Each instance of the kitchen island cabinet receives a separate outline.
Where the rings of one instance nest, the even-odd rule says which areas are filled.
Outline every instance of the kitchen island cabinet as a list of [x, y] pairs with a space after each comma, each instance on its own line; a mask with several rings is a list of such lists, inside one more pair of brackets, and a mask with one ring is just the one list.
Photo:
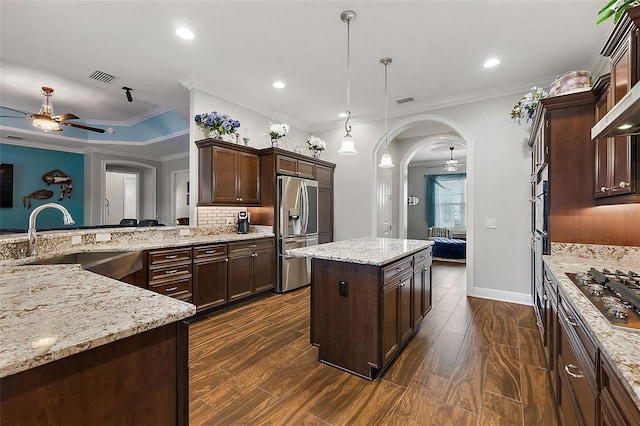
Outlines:
[[195, 314], [195, 306], [82, 270], [74, 265], [48, 265], [44, 266], [5, 266], [0, 281], [0, 304], [3, 314], [0, 319], [0, 421], [2, 425], [39, 425], [54, 424], [75, 425], [134, 424], [175, 425], [188, 424], [187, 332], [182, 320]]
[[[370, 380], [379, 376], [398, 355], [417, 329], [415, 306], [423, 310], [423, 300], [430, 300], [430, 279], [421, 282], [417, 293], [414, 280], [415, 273], [420, 271], [414, 269], [414, 254], [420, 252], [420, 256], [429, 256], [418, 266], [424, 270], [426, 262], [430, 264], [432, 241], [379, 238], [363, 238], [289, 250], [287, 254], [312, 257], [311, 308], [311, 343], [319, 347], [319, 360], [325, 363]], [[429, 296], [423, 296], [423, 291], [429, 292]]]

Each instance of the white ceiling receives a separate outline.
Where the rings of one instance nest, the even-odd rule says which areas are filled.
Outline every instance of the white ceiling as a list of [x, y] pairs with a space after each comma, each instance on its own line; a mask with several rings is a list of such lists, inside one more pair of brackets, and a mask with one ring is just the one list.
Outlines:
[[[0, 105], [36, 112], [41, 102], [40, 87], [44, 85], [55, 87], [55, 113], [76, 113], [84, 123], [126, 123], [159, 108], [173, 108], [186, 120], [190, 120], [188, 86], [193, 86], [311, 132], [342, 125], [337, 115], [346, 105], [346, 24], [340, 20], [340, 12], [353, 8], [359, 16], [351, 25], [351, 107], [354, 122], [363, 122], [384, 117], [384, 68], [378, 61], [387, 55], [394, 60], [389, 67], [389, 117], [495, 96], [522, 93], [534, 85], [548, 86], [557, 76], [576, 69], [597, 70], [602, 60], [598, 53], [612, 27], [610, 22], [596, 26], [597, 13], [606, 0], [588, 1], [139, 1], [5, 1], [0, 2]], [[119, 77], [109, 85], [87, 78], [96, 69]], [[183, 25], [190, 27], [197, 37], [190, 42], [175, 37], [175, 28]], [[492, 55], [503, 60], [495, 69], [483, 69], [482, 62]], [[133, 87], [134, 102], [127, 103], [122, 86]], [[278, 78], [288, 84], [284, 90], [274, 89], [271, 84]], [[393, 100], [412, 96], [416, 101], [398, 106]], [[154, 150], [169, 156], [177, 149], [165, 146]]]

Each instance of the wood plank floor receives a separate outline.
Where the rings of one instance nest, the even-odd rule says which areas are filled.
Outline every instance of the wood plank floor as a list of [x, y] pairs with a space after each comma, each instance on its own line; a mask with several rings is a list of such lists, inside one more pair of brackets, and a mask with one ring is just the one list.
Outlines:
[[433, 269], [433, 308], [418, 332], [382, 378], [371, 382], [317, 362], [317, 349], [309, 344], [309, 288], [280, 295], [269, 295], [211, 316], [190, 326], [190, 425], [474, 425], [557, 425], [544, 354], [532, 307], [465, 296], [466, 280], [466, 265], [435, 263]]

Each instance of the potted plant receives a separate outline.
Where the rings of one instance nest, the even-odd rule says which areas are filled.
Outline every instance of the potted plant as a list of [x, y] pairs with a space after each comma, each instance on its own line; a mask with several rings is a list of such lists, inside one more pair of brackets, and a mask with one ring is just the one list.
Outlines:
[[308, 147], [313, 153], [313, 157], [316, 158], [320, 158], [320, 152], [326, 149], [326, 142], [321, 139], [315, 136], [310, 136], [307, 140]]
[[290, 130], [290, 126], [285, 123], [270, 123], [267, 133], [271, 139], [272, 147], [278, 147], [278, 140], [283, 137], [284, 137], [288, 134]]
[[513, 108], [510, 115], [510, 120], [520, 125], [523, 119], [526, 122], [533, 121], [540, 100], [549, 96], [548, 92], [543, 89], [534, 86], [529, 93], [525, 94], [523, 97]]
[[222, 114], [215, 111], [209, 112], [211, 113], [196, 114], [194, 119], [197, 125], [209, 133], [209, 137], [212, 137], [218, 139], [223, 135], [231, 134], [235, 134], [237, 129], [240, 127], [240, 122], [231, 118], [226, 114]]
[[640, 5], [640, 0], [611, 0], [598, 13], [599, 16], [601, 16], [597, 23], [598, 24], [607, 20], [609, 17], [614, 16], [614, 25], [618, 22], [625, 10], [635, 7]]

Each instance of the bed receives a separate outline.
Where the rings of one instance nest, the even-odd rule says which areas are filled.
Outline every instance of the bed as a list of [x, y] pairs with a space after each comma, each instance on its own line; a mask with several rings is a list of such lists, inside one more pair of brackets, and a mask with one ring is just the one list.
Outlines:
[[431, 239], [435, 243], [433, 247], [433, 257], [442, 259], [465, 260], [466, 258], [466, 240], [438, 237], [432, 237]]

